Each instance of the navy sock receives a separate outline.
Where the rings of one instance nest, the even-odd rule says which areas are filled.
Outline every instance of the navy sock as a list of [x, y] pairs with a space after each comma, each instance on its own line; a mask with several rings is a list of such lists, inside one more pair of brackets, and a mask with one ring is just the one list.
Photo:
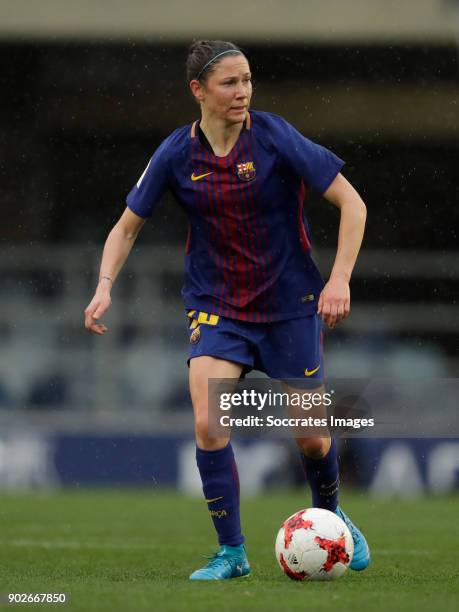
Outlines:
[[334, 511], [338, 505], [339, 476], [336, 441], [333, 437], [330, 448], [326, 456], [322, 458], [316, 459], [308, 457], [301, 453], [302, 464], [311, 489], [313, 507], [316, 507]]
[[196, 448], [196, 459], [202, 482], [204, 495], [218, 536], [219, 545], [237, 546], [244, 542], [244, 538], [241, 532], [239, 498], [239, 478], [231, 442], [225, 448], [213, 451]]

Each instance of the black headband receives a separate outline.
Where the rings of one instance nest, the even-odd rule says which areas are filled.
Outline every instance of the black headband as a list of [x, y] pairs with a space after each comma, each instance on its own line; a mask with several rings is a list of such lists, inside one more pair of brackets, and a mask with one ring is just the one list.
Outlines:
[[195, 77], [197, 81], [198, 80], [205, 70], [217, 59], [222, 56], [226, 54], [232, 53], [233, 54], [242, 54], [242, 52], [237, 49], [229, 49], [231, 50], [226, 50], [217, 54], [210, 60], [209, 60], [199, 72], [197, 76]]

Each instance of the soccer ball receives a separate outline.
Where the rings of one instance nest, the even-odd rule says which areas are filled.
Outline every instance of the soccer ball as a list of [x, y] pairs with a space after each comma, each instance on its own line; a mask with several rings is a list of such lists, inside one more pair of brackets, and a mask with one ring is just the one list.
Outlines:
[[275, 551], [278, 562], [284, 573], [292, 579], [300, 581], [315, 580], [334, 580], [344, 573], [352, 560], [354, 549], [353, 539], [348, 528], [341, 518], [332, 512], [324, 509], [314, 508], [301, 510], [287, 519], [280, 528], [275, 543]]

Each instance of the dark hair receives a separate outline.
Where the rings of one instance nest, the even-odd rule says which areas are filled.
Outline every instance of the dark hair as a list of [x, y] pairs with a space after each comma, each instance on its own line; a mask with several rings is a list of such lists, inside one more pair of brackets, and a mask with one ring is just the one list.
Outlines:
[[[245, 55], [237, 46], [230, 42], [214, 40], [200, 40], [192, 43], [189, 48], [186, 63], [186, 74], [188, 83], [195, 78], [204, 83], [209, 74], [213, 71], [218, 63], [228, 55]], [[214, 61], [211, 60], [221, 53], [226, 53]]]

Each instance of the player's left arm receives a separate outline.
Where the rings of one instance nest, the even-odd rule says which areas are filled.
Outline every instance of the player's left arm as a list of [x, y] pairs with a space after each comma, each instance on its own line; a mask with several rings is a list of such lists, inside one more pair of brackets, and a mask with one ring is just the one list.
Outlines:
[[318, 313], [326, 324], [332, 329], [337, 323], [349, 315], [350, 309], [350, 290], [349, 285], [351, 276], [362, 242], [366, 218], [366, 207], [359, 194], [340, 172], [323, 195], [327, 200], [340, 209], [340, 220], [337, 253], [330, 277], [319, 297]]

